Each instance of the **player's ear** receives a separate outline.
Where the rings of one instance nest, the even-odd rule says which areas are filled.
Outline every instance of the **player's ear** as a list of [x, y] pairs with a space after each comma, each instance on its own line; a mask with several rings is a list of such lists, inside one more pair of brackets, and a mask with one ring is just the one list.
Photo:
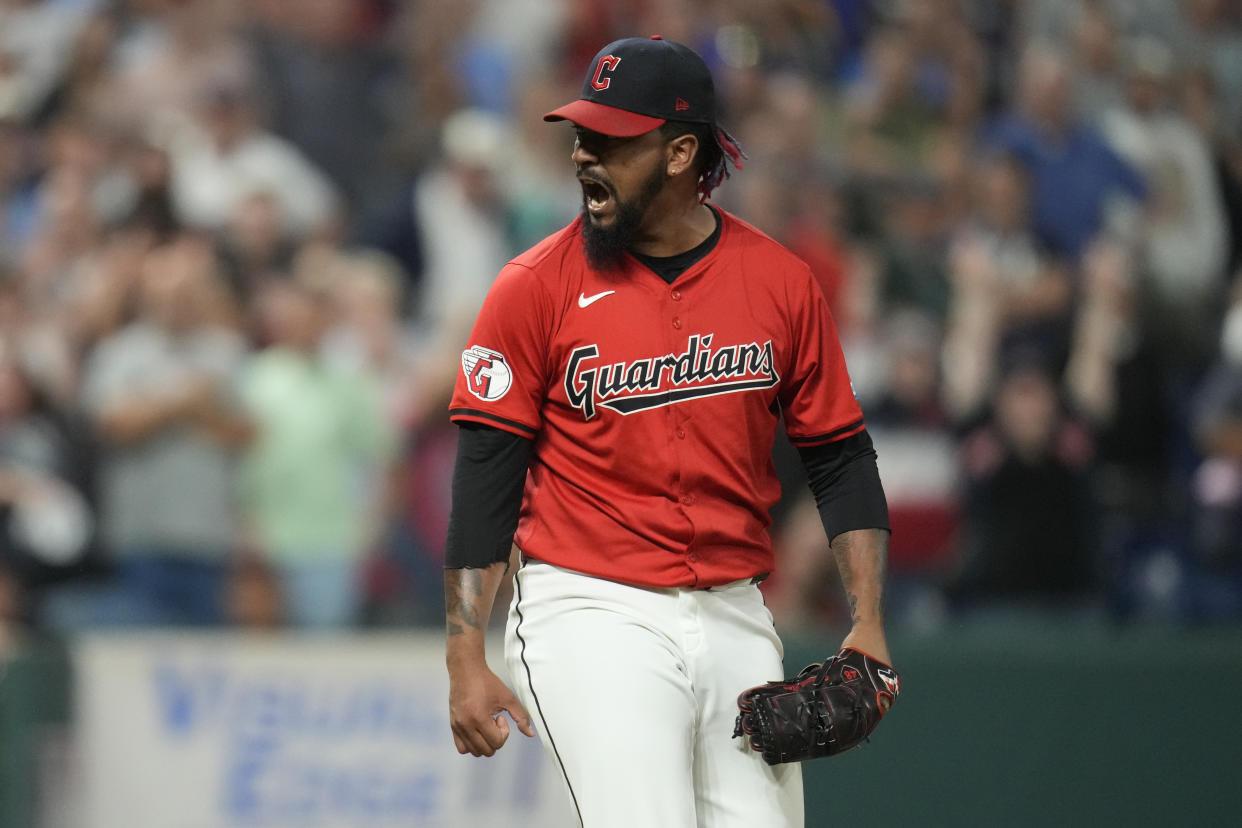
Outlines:
[[676, 137], [668, 142], [666, 146], [666, 174], [671, 177], [690, 170], [694, 167], [698, 149], [698, 139], [691, 132]]

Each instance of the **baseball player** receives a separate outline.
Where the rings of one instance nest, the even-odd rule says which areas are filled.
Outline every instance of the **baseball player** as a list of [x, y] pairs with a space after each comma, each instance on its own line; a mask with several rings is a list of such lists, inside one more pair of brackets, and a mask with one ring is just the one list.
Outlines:
[[[655, 37], [622, 39], [606, 46], [589, 66], [580, 99], [547, 114], [544, 120], [572, 122], [576, 136], [572, 159], [584, 195], [579, 218], [509, 263], [493, 285], [464, 352], [450, 412], [460, 429], [446, 561], [447, 643], [452, 731], [459, 752], [490, 757], [511, 735], [506, 712], [527, 737], [537, 732], [559, 770], [579, 819], [586, 828], [801, 827], [804, 818], [799, 760], [843, 732], [812, 734], [810, 751], [762, 750], [760, 707], [784, 685], [757, 687], [739, 715], [739, 693], [782, 676], [782, 648], [757, 585], [773, 568], [768, 512], [780, 493], [770, 454], [778, 425], [801, 451], [854, 615], [844, 653], [889, 669], [880, 603], [888, 521], [873, 451], [825, 301], [805, 263], [752, 227], [707, 201], [741, 155], [735, 141], [718, 126], [712, 77], [702, 58], [681, 44]], [[484, 630], [514, 545], [521, 554], [505, 636], [505, 657], [517, 696], [488, 668], [484, 656]]]

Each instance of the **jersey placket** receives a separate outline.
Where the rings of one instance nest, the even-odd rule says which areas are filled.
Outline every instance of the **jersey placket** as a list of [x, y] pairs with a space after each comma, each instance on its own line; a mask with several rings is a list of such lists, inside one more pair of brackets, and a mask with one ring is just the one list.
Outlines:
[[[688, 467], [694, 462], [695, 450], [691, 444], [690, 429], [692, 404], [666, 406], [666, 423], [670, 433], [670, 441], [677, 464], [677, 492], [679, 508], [690, 524], [691, 530], [690, 537], [685, 549], [685, 562], [698, 583], [697, 520], [697, 495], [685, 482], [693, 476]], [[661, 301], [662, 321], [668, 334], [669, 353], [678, 353], [686, 348], [689, 336], [693, 332], [689, 295], [693, 291], [684, 284], [686, 280], [680, 278], [664, 288]]]

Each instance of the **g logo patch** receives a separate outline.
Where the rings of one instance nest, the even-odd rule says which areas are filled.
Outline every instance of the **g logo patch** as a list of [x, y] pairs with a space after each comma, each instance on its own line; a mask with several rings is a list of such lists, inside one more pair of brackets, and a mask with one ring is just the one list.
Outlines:
[[499, 352], [476, 345], [465, 350], [462, 355], [462, 366], [469, 391], [479, 399], [490, 402], [498, 400], [506, 394], [512, 385], [512, 373], [503, 355]]

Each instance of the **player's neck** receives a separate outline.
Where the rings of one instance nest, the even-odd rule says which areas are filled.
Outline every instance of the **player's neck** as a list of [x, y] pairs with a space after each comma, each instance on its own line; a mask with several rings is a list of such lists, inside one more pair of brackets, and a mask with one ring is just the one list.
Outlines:
[[667, 209], [659, 209], [659, 205], [654, 205], [636, 236], [629, 250], [642, 255], [660, 257], [674, 256], [696, 247], [715, 231], [716, 217], [710, 208], [700, 203], [696, 195], [693, 200], [680, 199]]

